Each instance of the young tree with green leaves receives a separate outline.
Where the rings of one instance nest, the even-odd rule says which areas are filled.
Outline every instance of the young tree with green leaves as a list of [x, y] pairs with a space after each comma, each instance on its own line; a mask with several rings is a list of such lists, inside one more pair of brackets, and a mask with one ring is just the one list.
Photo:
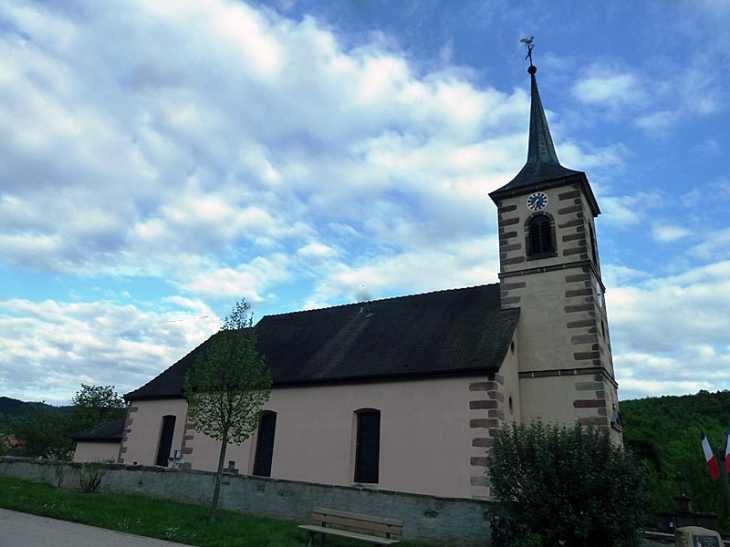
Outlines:
[[30, 403], [22, 416], [10, 419], [6, 429], [25, 445], [25, 455], [63, 460], [70, 458], [75, 448], [71, 438], [74, 434], [124, 417], [126, 410], [125, 402], [114, 390], [114, 386], [100, 386], [81, 384], [81, 388], [72, 399], [72, 405], [67, 413], [63, 409], [42, 403]]
[[504, 547], [633, 547], [641, 544], [638, 532], [645, 516], [646, 502], [646, 481], [644, 466], [629, 452], [611, 442], [608, 431], [601, 428], [544, 424], [537, 421], [531, 425], [517, 424], [506, 425], [497, 433], [488, 468], [492, 487], [505, 513], [504, 517], [495, 519], [492, 528], [494, 545]]
[[271, 392], [271, 379], [263, 358], [256, 349], [256, 333], [250, 313], [250, 305], [244, 299], [236, 304], [219, 332], [210, 339], [185, 377], [184, 388], [185, 397], [189, 405], [188, 418], [197, 431], [219, 441], [221, 445], [209, 520], [214, 521], [218, 505], [226, 452], [228, 444], [240, 445], [257, 429], [261, 416], [261, 409], [268, 400]]
[[112, 422], [125, 416], [126, 412], [125, 400], [116, 393], [113, 385], [103, 386], [81, 384], [81, 388], [72, 399], [72, 406], [69, 412], [70, 429], [72, 433], [77, 433], [85, 430]]
[[10, 431], [16, 438], [24, 443], [26, 456], [64, 460], [70, 458], [73, 452], [73, 444], [68, 433], [68, 416], [62, 412], [59, 408], [48, 405], [42, 402], [31, 403], [21, 417], [11, 418], [9, 427]]

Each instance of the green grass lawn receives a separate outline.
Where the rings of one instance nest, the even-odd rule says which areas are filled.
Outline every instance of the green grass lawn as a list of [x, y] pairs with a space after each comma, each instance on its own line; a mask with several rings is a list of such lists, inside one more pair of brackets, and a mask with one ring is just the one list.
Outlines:
[[[7, 509], [75, 522], [156, 538], [203, 547], [304, 547], [309, 539], [307, 533], [297, 528], [297, 523], [221, 510], [217, 514], [217, 521], [211, 525], [207, 520], [208, 507], [170, 501], [132, 494], [87, 493], [73, 492], [44, 483], [0, 476], [0, 507]], [[365, 543], [345, 540], [341, 538], [327, 537], [327, 547], [362, 547]], [[434, 547], [431, 543], [404, 542], [398, 544], [404, 547]]]

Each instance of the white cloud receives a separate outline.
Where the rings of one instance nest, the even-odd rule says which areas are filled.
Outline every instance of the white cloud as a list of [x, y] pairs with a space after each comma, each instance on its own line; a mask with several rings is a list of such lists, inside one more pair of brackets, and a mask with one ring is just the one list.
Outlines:
[[730, 262], [721, 262], [690, 270], [675, 276], [637, 280], [630, 284], [621, 283], [607, 291], [606, 297], [612, 326], [611, 331], [616, 372], [620, 382], [622, 398], [630, 398], [640, 392], [650, 390], [652, 385], [665, 393], [684, 393], [701, 389], [714, 390], [730, 381], [730, 350], [726, 334], [730, 328], [730, 319], [725, 312], [730, 304]]
[[648, 193], [642, 192], [634, 195], [618, 196], [604, 196], [601, 200], [601, 207], [605, 215], [602, 219], [602, 222], [624, 229], [629, 228], [641, 222], [647, 212], [661, 203], [661, 195], [657, 193]]
[[[135, 388], [218, 328], [209, 306], [245, 296], [262, 308], [291, 309], [351, 301], [366, 292], [374, 298], [497, 281], [496, 214], [487, 194], [510, 180], [524, 163], [529, 99], [526, 74], [513, 81], [513, 68], [500, 67], [479, 45], [478, 64], [456, 67], [468, 45], [458, 24], [435, 38], [434, 63], [400, 47], [400, 38], [373, 27], [355, 32], [308, 16], [286, 18], [271, 8], [224, 0], [153, 2], [138, 0], [112, 6], [8, 0], [0, 5], [0, 134], [4, 135], [0, 156], [0, 267], [11, 271], [14, 284], [3, 293], [22, 292], [24, 298], [6, 298], [0, 329], [10, 333], [0, 367], [11, 397], [25, 388], [60, 399], [65, 383], [67, 400], [82, 378], [101, 383], [124, 376]], [[641, 174], [643, 131], [667, 134], [695, 119], [718, 113], [721, 70], [707, 72], [707, 59], [724, 63], [724, 40], [703, 38], [701, 46], [689, 39], [690, 54], [657, 74], [645, 69], [666, 60], [661, 47], [647, 52], [643, 67], [613, 48], [597, 63], [593, 51], [560, 58], [558, 42], [544, 49], [543, 92], [579, 64], [590, 67], [575, 85], [564, 79], [545, 106], [556, 108], [551, 124], [563, 165], [588, 172], [598, 196], [609, 245], [641, 228], [647, 239], [678, 245], [672, 269], [693, 268], [692, 259], [721, 261], [730, 255], [721, 213], [706, 219], [707, 195], [725, 196], [727, 180], [678, 189], [679, 203], [644, 182], [634, 194], [623, 185]], [[701, 275], [651, 281], [652, 274], [617, 252], [623, 265], [603, 264], [618, 320], [612, 316], [617, 362], [642, 358], [664, 333], [639, 307], [652, 308], [653, 297], [697, 304], [706, 279]], [[701, 337], [684, 316], [673, 327], [703, 364], [727, 353]], [[694, 151], [716, 153], [722, 138], [702, 132]], [[635, 384], [650, 386], [657, 369], [636, 367]], [[679, 348], [652, 356], [664, 360], [675, 375]], [[274, 4], [288, 13], [302, 11], [301, 4], [287, 0]], [[35, 376], [17, 377], [14, 366], [21, 360]], [[672, 376], [665, 385], [692, 387], [687, 379]], [[582, 131], [603, 116], [600, 132]], [[515, 43], [514, 63], [523, 62], [524, 53]], [[661, 317], [681, 315], [653, 305]], [[681, 36], [692, 38], [691, 16]], [[690, 14], [707, 14], [708, 0]], [[42, 373], [54, 370], [53, 389]], [[628, 347], [619, 340], [628, 328]]]
[[719, 201], [724, 203], [725, 200], [730, 199], [730, 179], [726, 177], [722, 177], [709, 183], [696, 185], [690, 191], [685, 193], [680, 196], [681, 203], [686, 207], [695, 207], [699, 206], [705, 211], [709, 196], [713, 202]]
[[678, 122], [679, 112], [666, 110], [664, 111], [653, 112], [643, 116], [638, 117], [635, 122], [636, 126], [650, 133], [652, 136], [659, 137], [665, 136], [667, 130], [674, 126]]
[[287, 256], [280, 254], [276, 254], [266, 257], [257, 257], [244, 264], [240, 264], [234, 267], [221, 266], [208, 269], [199, 269], [189, 274], [181, 273], [179, 285], [188, 293], [214, 299], [220, 299], [235, 301], [243, 297], [253, 304], [259, 304], [263, 302], [266, 296], [266, 291], [278, 283], [291, 280], [291, 261]]
[[707, 260], [721, 260], [730, 258], [730, 227], [722, 229], [711, 231], [705, 234], [704, 240], [692, 248], [690, 252], [695, 256]]
[[[263, 15], [242, 4], [185, 2], [176, 7], [144, 5], [90, 13], [97, 26], [77, 25], [73, 17], [36, 5], [29, 31], [33, 48], [4, 44], [9, 56], [23, 50], [24, 63], [15, 67], [11, 86], [0, 89], [14, 94], [21, 107], [15, 113], [31, 112], [45, 120], [30, 127], [45, 127], [35, 140], [12, 143], [16, 157], [43, 157], [44, 178], [54, 189], [50, 196], [21, 183], [1, 197], [15, 211], [22, 202], [23, 218], [5, 216], [7, 260], [33, 267], [64, 272], [161, 272], [177, 253], [213, 256], [231, 247], [298, 247], [317, 230], [301, 214], [345, 222], [366, 230], [371, 208], [402, 210], [401, 227], [421, 215], [410, 204], [403, 210], [400, 196], [379, 193], [396, 181], [431, 213], [437, 200], [453, 201], [450, 235], [471, 230], [455, 211], [472, 209], [472, 218], [483, 212], [469, 197], [480, 193], [484, 205], [484, 181], [519, 167], [511, 150], [523, 147], [515, 138], [514, 114], [527, 106], [524, 90], [511, 96], [490, 89], [480, 90], [448, 70], [416, 78], [406, 60], [370, 45], [345, 53], [331, 34], [309, 18], [298, 24], [271, 13]], [[124, 30], [135, 35], [123, 52], [114, 48], [114, 41], [98, 41], [99, 35], [118, 36]], [[42, 45], [45, 40], [64, 42], [63, 55], [54, 59]], [[29, 70], [55, 85], [30, 87], [23, 74]], [[15, 24], [23, 28], [25, 20], [15, 13]], [[406, 228], [399, 244], [415, 232]], [[97, 93], [87, 93], [92, 78]], [[31, 138], [33, 131], [14, 133]]]
[[595, 66], [587, 71], [591, 74], [595, 74], [578, 80], [573, 87], [572, 92], [573, 96], [582, 103], [597, 106], [607, 107], [613, 109], [629, 105], [632, 108], [637, 108], [646, 102], [647, 97], [636, 77], [631, 74], [618, 72], [610, 70], [601, 70]]
[[626, 158], [631, 154], [626, 147], [618, 144], [600, 148], [595, 148], [572, 142], [565, 142], [560, 144], [560, 155], [561, 163], [567, 166], [580, 166], [580, 170], [588, 172], [595, 172], [604, 173], [608, 171], [615, 173], [616, 171], [625, 169], [627, 162]]
[[692, 235], [692, 231], [685, 227], [667, 224], [661, 222], [652, 224], [651, 232], [652, 238], [661, 243], [673, 243]]
[[721, 154], [722, 150], [720, 143], [716, 139], [712, 138], [707, 138], [701, 143], [695, 146], [693, 150], [703, 155], [708, 156], [715, 156]]
[[297, 250], [297, 254], [301, 255], [307, 258], [315, 259], [330, 258], [335, 257], [341, 253], [341, 250], [335, 248], [318, 242], [312, 241]]
[[120, 394], [131, 390], [148, 381], [220, 328], [220, 323], [211, 310], [201, 303], [178, 299], [155, 310], [144, 311], [131, 305], [120, 305], [103, 302], [85, 303], [32, 302], [27, 300], [12, 299], [0, 301], [0, 351], [3, 355], [0, 377], [0, 390], [7, 397], [26, 399], [26, 394], [34, 392], [42, 395], [44, 401], [55, 404], [69, 404], [72, 395], [82, 382], [99, 385], [115, 385]]
[[343, 301], [347, 302], [358, 301], [357, 296], [362, 287], [366, 287], [371, 298], [376, 299], [460, 287], [497, 282], [498, 260], [496, 253], [489, 251], [497, 248], [496, 238], [476, 238], [458, 243], [451, 248], [442, 250], [430, 249], [417, 250], [390, 256], [384, 255], [362, 260], [355, 267], [342, 263], [333, 263], [327, 276], [319, 283], [305, 307], [316, 308]]

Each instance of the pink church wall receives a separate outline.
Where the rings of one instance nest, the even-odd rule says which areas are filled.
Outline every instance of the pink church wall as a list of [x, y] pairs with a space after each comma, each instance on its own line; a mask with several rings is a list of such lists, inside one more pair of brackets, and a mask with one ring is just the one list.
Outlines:
[[130, 464], [151, 465], [155, 464], [163, 417], [167, 415], [172, 415], [176, 417], [175, 427], [172, 445], [172, 453], [182, 445], [184, 427], [187, 415], [187, 402], [183, 399], [169, 399], [167, 400], [160, 400], [133, 402], [128, 409], [120, 458], [121, 463]]
[[120, 446], [119, 442], [79, 442], [76, 447], [73, 460], [75, 462], [117, 462], [119, 454]]
[[[475, 395], [469, 388], [476, 382], [484, 382], [484, 376], [351, 385], [336, 385], [301, 388], [283, 388], [275, 390], [265, 408], [277, 413], [272, 469], [273, 478], [346, 486], [353, 485], [356, 436], [356, 410], [377, 409], [381, 414], [380, 445], [380, 481], [374, 488], [446, 497], [467, 498], [487, 496], [488, 492], [483, 480], [484, 468], [474, 466], [474, 458], [484, 459], [486, 448], [473, 446], [473, 438], [487, 434], [474, 425], [474, 418], [487, 418], [487, 409], [476, 410], [469, 404]], [[154, 464], [162, 416], [172, 414], [177, 416], [173, 448], [182, 451], [185, 467], [210, 471], [218, 464], [219, 443], [191, 430], [183, 431], [186, 403], [182, 400], [132, 402], [132, 424], [123, 447], [123, 463]], [[229, 446], [225, 462], [233, 461], [241, 474], [252, 473], [256, 440], [255, 436], [240, 446]]]

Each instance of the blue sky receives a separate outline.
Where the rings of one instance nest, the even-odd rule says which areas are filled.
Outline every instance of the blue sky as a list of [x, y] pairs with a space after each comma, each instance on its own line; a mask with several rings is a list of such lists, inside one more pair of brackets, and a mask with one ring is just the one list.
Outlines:
[[82, 383], [114, 385], [120, 394], [139, 387], [214, 333], [235, 301], [245, 296], [257, 316], [498, 281], [496, 211], [487, 194], [510, 180], [525, 162], [529, 108], [529, 80], [522, 37], [535, 36], [534, 58], [541, 94], [561, 164], [587, 173], [602, 210], [597, 229], [619, 392], [621, 399], [730, 389], [730, 177], [727, 166], [730, 5], [726, 0], [616, 2], [469, 0], [338, 1], [124, 0], [118, 2], [5, 0], [0, 11], [0, 396], [67, 404]]

